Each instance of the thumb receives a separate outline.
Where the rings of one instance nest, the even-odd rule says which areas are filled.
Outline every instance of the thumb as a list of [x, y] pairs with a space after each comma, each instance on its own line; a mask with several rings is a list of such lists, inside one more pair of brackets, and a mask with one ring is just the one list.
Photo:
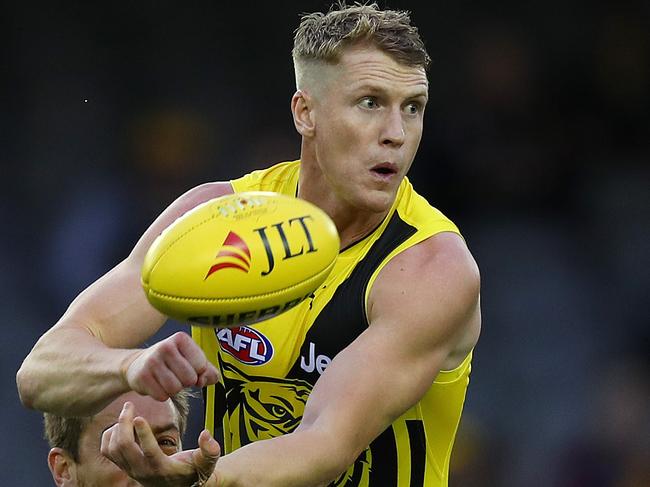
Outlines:
[[220, 457], [221, 451], [219, 444], [212, 436], [209, 431], [204, 429], [199, 436], [198, 442], [199, 448], [195, 449], [192, 455], [192, 459], [200, 481], [206, 481], [214, 471], [217, 461]]

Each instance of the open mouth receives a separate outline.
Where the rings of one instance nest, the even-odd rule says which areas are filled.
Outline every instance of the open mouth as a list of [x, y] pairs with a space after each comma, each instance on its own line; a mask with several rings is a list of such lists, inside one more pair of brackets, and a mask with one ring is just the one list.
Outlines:
[[391, 163], [384, 163], [374, 166], [371, 170], [375, 173], [381, 175], [390, 175], [395, 174], [397, 173], [397, 169], [395, 165]]

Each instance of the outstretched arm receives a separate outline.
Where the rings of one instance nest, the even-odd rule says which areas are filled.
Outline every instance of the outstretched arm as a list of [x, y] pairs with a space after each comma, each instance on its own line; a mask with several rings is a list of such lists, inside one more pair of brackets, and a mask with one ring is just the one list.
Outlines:
[[80, 294], [57, 323], [39, 339], [19, 369], [16, 379], [21, 400], [25, 406], [61, 415], [90, 415], [96, 413], [122, 393], [132, 390], [164, 400], [185, 387], [217, 382], [217, 372], [200, 349], [187, 334], [179, 333], [147, 349], [134, 349], [155, 333], [167, 319], [148, 303], [140, 283], [140, 271], [144, 257], [149, 247], [160, 232], [188, 210], [212, 198], [233, 192], [229, 183], [209, 183], [190, 190], [166, 209], [143, 235], [127, 258]]
[[475, 344], [480, 330], [479, 279], [476, 266], [461, 238], [454, 234], [444, 233], [431, 238], [397, 256], [381, 272], [370, 295], [368, 315], [371, 325], [355, 341], [335, 357], [316, 384], [307, 403], [301, 424], [293, 433], [270, 440], [255, 442], [221, 458], [218, 463], [213, 481], [219, 486], [308, 486], [326, 484], [342, 473], [377, 436], [424, 395], [441, 369], [453, 368], [458, 365]]

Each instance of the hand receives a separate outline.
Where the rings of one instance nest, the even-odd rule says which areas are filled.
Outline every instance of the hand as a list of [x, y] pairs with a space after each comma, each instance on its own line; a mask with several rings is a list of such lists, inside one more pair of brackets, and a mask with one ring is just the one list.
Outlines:
[[141, 394], [150, 396], [160, 401], [166, 400], [184, 388], [195, 386], [201, 388], [207, 385], [217, 383], [219, 377], [217, 369], [206, 357], [203, 351], [192, 339], [187, 333], [178, 332], [173, 335], [144, 350], [139, 351], [125, 368], [124, 375], [129, 388]]
[[134, 405], [126, 401], [120, 415], [118, 422], [103, 433], [100, 448], [102, 454], [112, 461], [134, 479], [141, 483], [144, 487], [203, 486], [212, 475], [220, 453], [220, 447], [207, 430], [202, 431], [198, 439], [199, 449], [182, 451], [169, 456], [162, 451], [147, 421], [141, 417], [134, 417]]

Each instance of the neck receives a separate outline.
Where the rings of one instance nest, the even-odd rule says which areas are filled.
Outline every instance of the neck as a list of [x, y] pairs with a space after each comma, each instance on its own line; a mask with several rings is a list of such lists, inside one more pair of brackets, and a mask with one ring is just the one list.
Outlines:
[[[345, 248], [368, 235], [381, 223], [386, 216], [388, 212], [374, 213], [359, 210], [351, 207], [338, 201], [329, 201], [324, 203], [322, 201], [313, 201], [331, 217], [337, 228], [339, 235], [342, 249]], [[309, 199], [308, 195], [305, 199]]]
[[331, 188], [322, 172], [316, 169], [313, 164], [307, 163], [302, 159], [297, 196], [314, 204], [327, 213], [336, 225], [339, 235], [342, 249], [370, 234], [383, 220], [391, 209], [377, 212], [356, 206], [335, 193]]

